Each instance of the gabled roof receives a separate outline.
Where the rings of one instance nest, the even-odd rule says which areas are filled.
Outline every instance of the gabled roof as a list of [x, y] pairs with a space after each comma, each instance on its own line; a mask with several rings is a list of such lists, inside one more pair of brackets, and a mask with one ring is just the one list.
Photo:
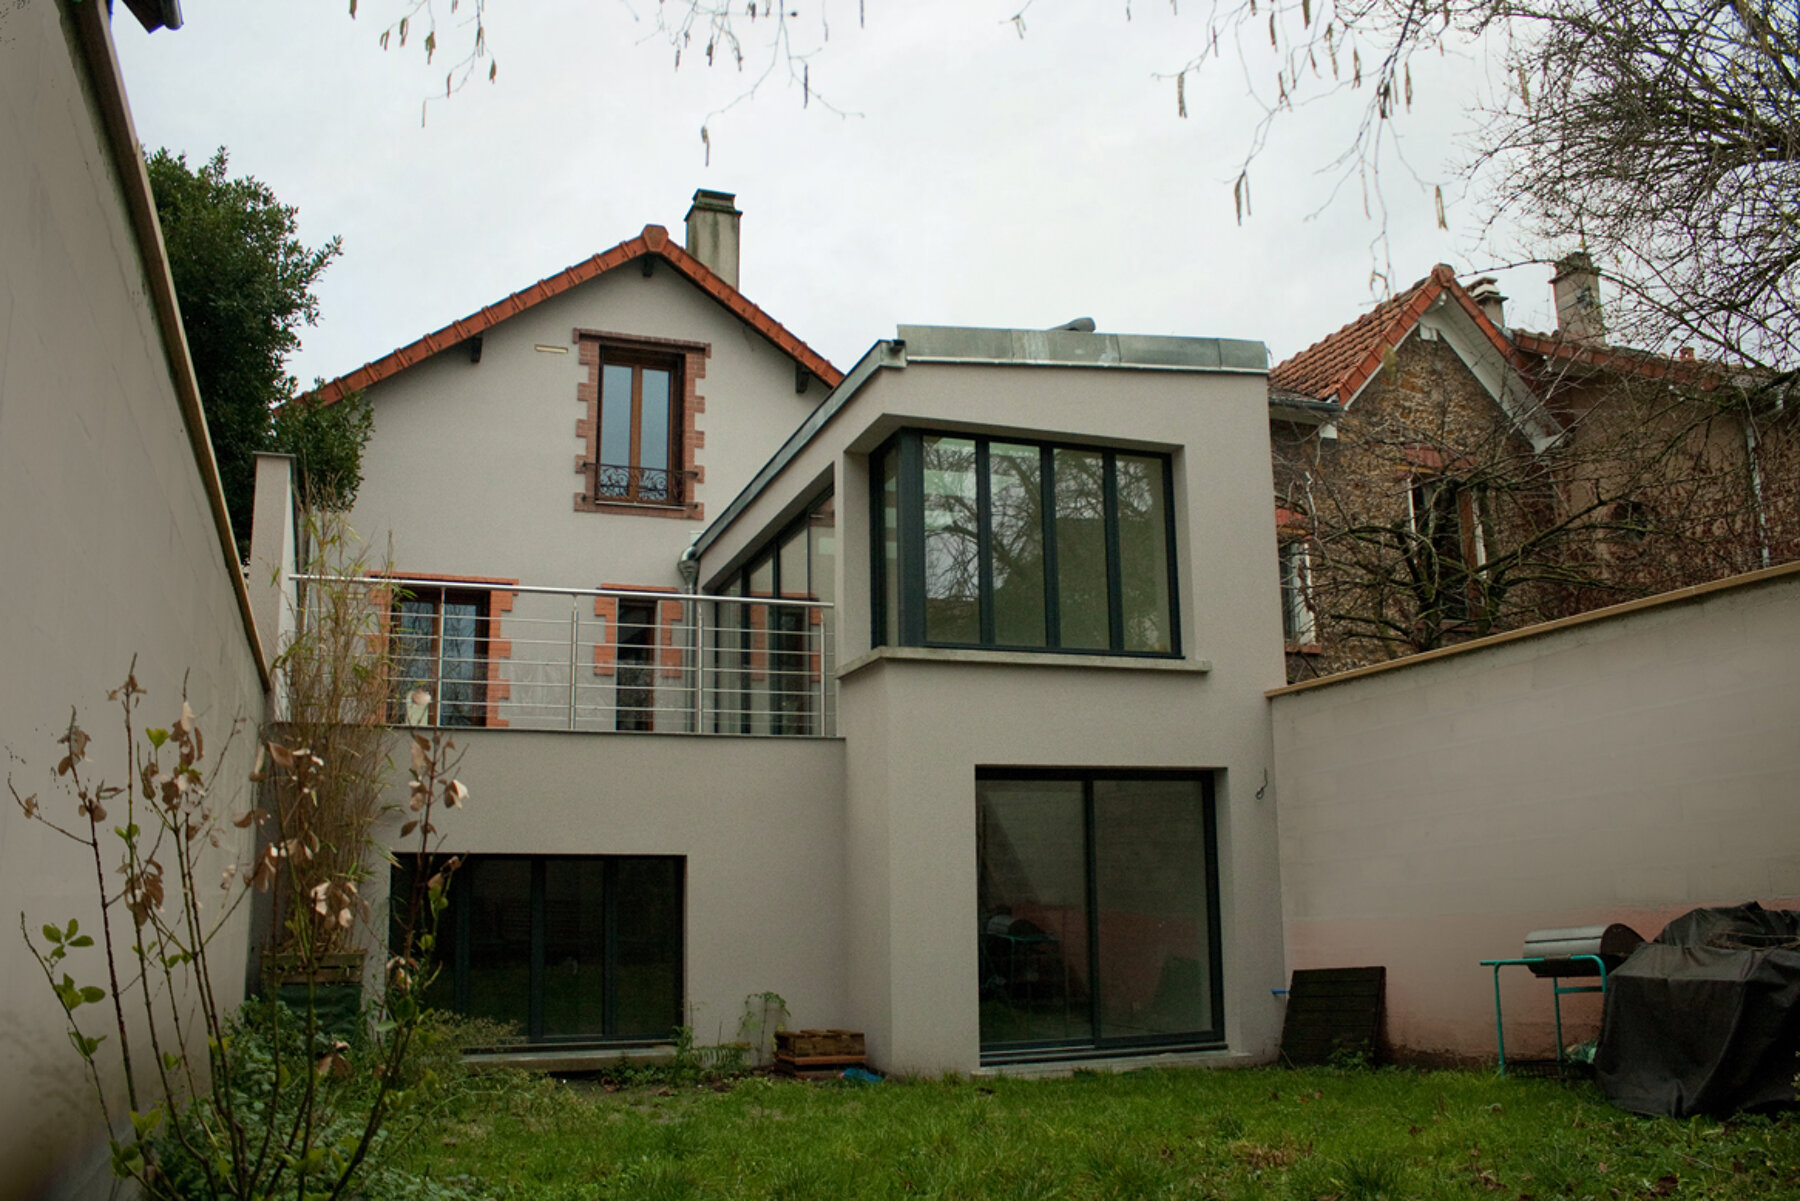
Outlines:
[[315, 395], [327, 404], [390, 377], [600, 275], [650, 254], [660, 258], [831, 389], [841, 382], [844, 374], [671, 239], [664, 226], [647, 225], [639, 236], [623, 242], [421, 338], [320, 387]]
[[1522, 370], [1527, 362], [1505, 333], [1497, 327], [1457, 281], [1452, 267], [1440, 263], [1423, 279], [1332, 334], [1277, 365], [1269, 374], [1270, 389], [1343, 405], [1348, 403], [1380, 369], [1386, 350], [1397, 347], [1441, 297], [1463, 309], [1480, 332], [1509, 363]]

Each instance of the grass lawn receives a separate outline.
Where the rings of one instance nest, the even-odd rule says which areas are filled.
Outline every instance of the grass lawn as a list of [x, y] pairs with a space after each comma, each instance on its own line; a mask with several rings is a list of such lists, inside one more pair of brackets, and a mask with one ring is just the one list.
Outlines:
[[478, 1181], [492, 1197], [541, 1201], [732, 1199], [950, 1198], [989, 1201], [1065, 1198], [1273, 1198], [1315, 1201], [1481, 1198], [1499, 1201], [1558, 1198], [1800, 1198], [1800, 1118], [1742, 1118], [1727, 1122], [1638, 1118], [1613, 1109], [1592, 1085], [1500, 1079], [1488, 1074], [1263, 1069], [1235, 1071], [1166, 1070], [1043, 1081], [996, 1080], [817, 1085], [750, 1077], [708, 1085], [630, 1087], [615, 1092], [518, 1076], [481, 1077], [415, 1150], [434, 1175]]

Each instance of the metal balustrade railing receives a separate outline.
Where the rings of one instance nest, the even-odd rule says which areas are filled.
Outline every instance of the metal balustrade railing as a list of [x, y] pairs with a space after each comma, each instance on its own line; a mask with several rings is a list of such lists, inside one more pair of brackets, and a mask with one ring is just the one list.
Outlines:
[[349, 585], [363, 590], [368, 646], [383, 654], [391, 686], [390, 720], [399, 725], [557, 730], [813, 736], [835, 735], [836, 686], [832, 607], [828, 602], [794, 598], [732, 597], [619, 589], [566, 589], [476, 581], [397, 577], [357, 578], [295, 575], [296, 621], [314, 620], [323, 589]]

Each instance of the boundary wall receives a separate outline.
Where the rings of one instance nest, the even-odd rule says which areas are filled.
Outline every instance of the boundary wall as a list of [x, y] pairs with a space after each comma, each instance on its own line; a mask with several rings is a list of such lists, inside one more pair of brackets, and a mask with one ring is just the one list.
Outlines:
[[[1386, 964], [1388, 1041], [1397, 1056], [1424, 1061], [1492, 1059], [1495, 1053], [1493, 977], [1480, 960], [1518, 956], [1529, 930], [1620, 921], [1653, 939], [1667, 921], [1695, 906], [1759, 901], [1766, 906], [1800, 906], [1800, 565], [1796, 563], [1271, 693], [1288, 969]], [[1518, 968], [1503, 972], [1508, 1055], [1549, 1055], [1554, 1043], [1549, 985]], [[1566, 1038], [1592, 1038], [1598, 1029], [1598, 997], [1564, 999]]]

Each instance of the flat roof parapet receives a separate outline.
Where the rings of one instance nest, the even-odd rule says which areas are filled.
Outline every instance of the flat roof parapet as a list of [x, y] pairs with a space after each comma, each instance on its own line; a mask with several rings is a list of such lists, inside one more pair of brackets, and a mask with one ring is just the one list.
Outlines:
[[1117, 334], [1063, 330], [997, 329], [955, 326], [899, 325], [896, 330], [908, 363], [928, 362], [1106, 367], [1136, 369], [1268, 373], [1269, 355], [1263, 342], [1235, 339]]

